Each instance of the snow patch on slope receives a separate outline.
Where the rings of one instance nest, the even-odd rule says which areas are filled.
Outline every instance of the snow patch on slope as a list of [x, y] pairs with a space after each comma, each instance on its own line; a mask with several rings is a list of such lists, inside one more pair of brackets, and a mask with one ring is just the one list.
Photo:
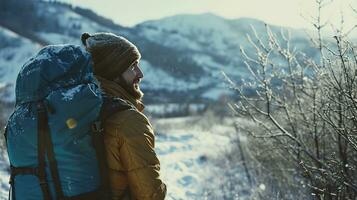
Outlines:
[[10, 95], [4, 98], [8, 101], [12, 101], [15, 99], [14, 94], [15, 89], [15, 84], [17, 75], [25, 61], [36, 53], [41, 47], [40, 45], [20, 36], [17, 34], [7, 29], [0, 27], [0, 36], [5, 40], [16, 39], [19, 44], [15, 46], [10, 46], [0, 49], [0, 83], [4, 83], [10, 85], [10, 90], [13, 91], [8, 94]]
[[75, 44], [79, 45], [80, 43], [80, 39], [78, 38], [74, 38], [67, 35], [62, 34], [58, 33], [51, 33], [45, 32], [41, 32], [37, 34], [43, 39], [47, 41], [48, 43], [53, 44], [65, 44], [69, 43], [71, 44]]
[[143, 72], [144, 76], [141, 86], [144, 89], [152, 90], [153, 89], [157, 90], [178, 91], [187, 91], [199, 88], [211, 82], [211, 79], [206, 77], [202, 77], [201, 79], [197, 80], [187, 81], [179, 79], [175, 77], [174, 77], [163, 70], [157, 67], [153, 66], [148, 62], [144, 60], [141, 60], [141, 64], [140, 65]]

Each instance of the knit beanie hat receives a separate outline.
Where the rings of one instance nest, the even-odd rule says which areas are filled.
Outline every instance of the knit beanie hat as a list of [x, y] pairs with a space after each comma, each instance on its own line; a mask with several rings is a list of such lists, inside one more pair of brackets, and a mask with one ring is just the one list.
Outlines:
[[92, 35], [88, 33], [82, 33], [81, 39], [83, 44], [90, 53], [92, 57], [94, 65], [94, 74], [100, 76], [109, 80], [113, 80], [129, 68], [135, 61], [139, 60], [141, 56], [136, 46], [129, 41], [125, 38], [111, 33], [96, 33]]

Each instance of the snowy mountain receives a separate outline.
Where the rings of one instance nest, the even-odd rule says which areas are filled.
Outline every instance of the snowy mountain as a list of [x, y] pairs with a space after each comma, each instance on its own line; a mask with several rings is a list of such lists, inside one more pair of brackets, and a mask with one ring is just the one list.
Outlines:
[[[225, 72], [238, 82], [243, 77], [250, 77], [249, 72], [244, 66], [239, 50], [240, 46], [245, 47], [248, 51], [253, 49], [248, 45], [247, 34], [254, 34], [252, 27], [263, 37], [267, 37], [265, 33], [265, 24], [261, 21], [246, 18], [230, 20], [208, 13], [199, 15], [179, 15], [142, 23], [130, 28], [115, 24], [110, 20], [97, 15], [90, 10], [72, 6], [68, 4], [55, 2], [29, 1], [23, 2], [17, 1], [7, 1], [0, 9], [0, 37], [2, 42], [0, 48], [0, 68], [3, 75], [0, 79], [1, 83], [14, 85], [16, 74], [22, 65], [30, 56], [35, 54], [43, 45], [65, 43], [80, 44], [80, 35], [84, 32], [92, 33], [96, 32], [107, 31], [122, 35], [137, 44], [143, 56], [141, 64], [145, 75], [142, 86], [145, 93], [145, 101], [149, 103], [170, 102], [205, 102], [219, 99], [223, 95], [231, 95], [232, 93], [225, 84], [221, 71]], [[303, 50], [311, 47], [303, 36], [303, 31], [293, 30], [292, 41]], [[284, 28], [271, 26], [272, 31], [278, 34]], [[9, 95], [8, 99], [13, 99], [13, 95]], [[13, 12], [14, 8], [18, 12]]]

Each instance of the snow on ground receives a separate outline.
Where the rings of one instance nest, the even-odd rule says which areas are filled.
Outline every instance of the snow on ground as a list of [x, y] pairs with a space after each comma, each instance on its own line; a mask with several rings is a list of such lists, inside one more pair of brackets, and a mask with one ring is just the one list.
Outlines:
[[204, 195], [207, 195], [207, 190], [211, 185], [219, 182], [223, 175], [221, 167], [215, 164], [214, 160], [230, 149], [232, 143], [229, 136], [235, 132], [232, 126], [223, 126], [208, 121], [202, 120], [202, 116], [197, 117], [189, 117], [162, 119], [152, 122], [157, 135], [156, 148], [161, 164], [161, 171], [162, 177], [168, 188], [167, 199], [171, 200], [204, 199], [211, 199]]

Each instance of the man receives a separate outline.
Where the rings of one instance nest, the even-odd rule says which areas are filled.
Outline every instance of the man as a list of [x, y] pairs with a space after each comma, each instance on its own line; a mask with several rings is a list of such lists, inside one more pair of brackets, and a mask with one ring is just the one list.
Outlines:
[[136, 46], [123, 37], [108, 33], [98, 33], [91, 35], [84, 33], [81, 39], [86, 48], [91, 54], [94, 66], [94, 73], [99, 81], [102, 89], [107, 95], [114, 97], [118, 97], [124, 100], [135, 108], [118, 112], [107, 119], [104, 125], [105, 133], [104, 140], [106, 149], [110, 187], [112, 194], [112, 199], [124, 199], [128, 192], [132, 199], [147, 199], [160, 200], [165, 198], [166, 190], [166, 186], [159, 177], [160, 164], [154, 149], [155, 139], [154, 133], [151, 125], [146, 116], [142, 113], [144, 108], [142, 101], [143, 94], [139, 87], [140, 81], [144, 76], [139, 66], [140, 54]]

